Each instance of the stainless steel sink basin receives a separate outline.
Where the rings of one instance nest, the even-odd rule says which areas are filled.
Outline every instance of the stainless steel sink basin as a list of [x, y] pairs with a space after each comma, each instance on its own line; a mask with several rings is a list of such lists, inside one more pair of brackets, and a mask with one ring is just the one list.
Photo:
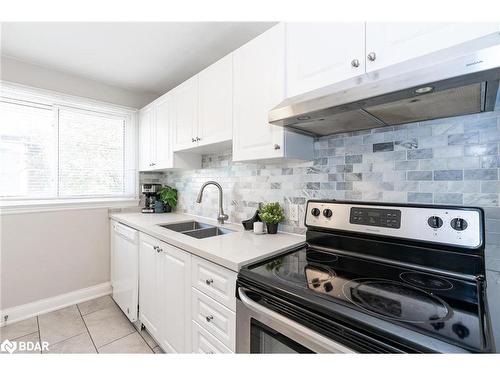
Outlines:
[[195, 221], [190, 221], [186, 222], [177, 223], [169, 224], [160, 224], [161, 227], [178, 232], [183, 232], [200, 229], [209, 228], [215, 228], [212, 225]]
[[200, 222], [194, 221], [190, 221], [186, 222], [177, 223], [169, 224], [159, 224], [159, 226], [170, 230], [196, 238], [201, 239], [216, 236], [227, 234], [233, 232], [233, 230], [218, 227], [208, 224]]
[[196, 238], [200, 239], [227, 234], [232, 232], [234, 231], [224, 228], [216, 227], [213, 227], [209, 228], [201, 229], [190, 231], [184, 232], [183, 234]]

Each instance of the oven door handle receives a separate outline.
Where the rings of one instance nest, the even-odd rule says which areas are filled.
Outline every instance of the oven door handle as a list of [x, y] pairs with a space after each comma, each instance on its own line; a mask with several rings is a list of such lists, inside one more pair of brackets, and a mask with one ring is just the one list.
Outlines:
[[241, 302], [248, 308], [278, 323], [289, 331], [298, 333], [300, 336], [318, 344], [325, 349], [324, 353], [355, 353], [355, 351], [324, 336], [284, 316], [253, 301], [246, 293], [246, 289], [239, 287], [238, 291]]

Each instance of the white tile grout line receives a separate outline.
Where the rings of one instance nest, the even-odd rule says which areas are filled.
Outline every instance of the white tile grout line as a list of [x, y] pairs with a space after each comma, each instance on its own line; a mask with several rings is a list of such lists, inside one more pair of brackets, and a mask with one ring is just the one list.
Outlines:
[[[121, 337], [115, 339], [99, 347], [96, 346], [94, 342], [91, 334], [83, 318], [84, 315], [82, 315], [80, 310], [78, 306], [77, 307], [78, 309], [86, 327], [88, 331], [95, 348], [96, 348], [97, 353], [99, 353], [99, 349], [112, 343], [119, 340], [124, 338], [136, 332], [139, 333], [139, 335], [145, 343], [148, 348], [153, 352], [151, 347], [150, 347], [146, 341], [139, 332], [137, 332], [137, 329], [134, 324], [130, 323], [134, 328], [134, 332], [132, 332]], [[122, 315], [124, 315], [128, 322], [128, 318], [119, 307], [114, 300], [112, 300], [114, 304]], [[85, 315], [89, 315], [98, 311], [104, 310], [106, 308], [102, 308], [94, 311]]]
[[87, 332], [94, 347], [96, 351], [96, 355], [97, 354], [99, 353], [96, 345], [90, 332], [84, 319], [80, 309], [77, 303], [76, 306], [80, 314], [80, 316], [83, 322]]
[[[40, 346], [42, 342], [41, 340], [41, 337], [39, 321], [39, 317], [37, 314], [36, 319], [37, 321], [38, 335]], [[43, 350], [41, 348], [40, 350], [40, 354], [43, 354]]]
[[105, 345], [100, 346], [99, 349], [103, 348], [115, 342], [127, 337], [136, 333], [138, 333], [139, 335], [143, 340], [148, 348], [151, 350], [152, 354], [154, 354], [153, 350], [150, 347], [144, 339], [137, 331], [133, 332], [132, 332], [124, 336], [111, 341], [110, 342], [105, 344]]

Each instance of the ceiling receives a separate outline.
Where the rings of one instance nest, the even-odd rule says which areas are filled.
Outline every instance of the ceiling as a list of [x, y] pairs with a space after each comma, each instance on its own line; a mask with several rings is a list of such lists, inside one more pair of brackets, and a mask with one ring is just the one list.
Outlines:
[[59, 22], [2, 22], [1, 39], [1, 54], [5, 56], [59, 71], [73, 74], [125, 89], [139, 92], [159, 94], [164, 93], [266, 30], [276, 22], [160, 22], [156, 23], [136, 22], [73, 23]]

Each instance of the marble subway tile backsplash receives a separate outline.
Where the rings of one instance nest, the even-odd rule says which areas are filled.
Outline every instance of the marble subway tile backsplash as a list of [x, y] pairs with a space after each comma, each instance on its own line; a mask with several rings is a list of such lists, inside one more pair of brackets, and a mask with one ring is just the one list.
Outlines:
[[[179, 191], [179, 211], [215, 218], [217, 211], [217, 190], [207, 188], [202, 205], [195, 202], [198, 191], [203, 182], [214, 179], [224, 187], [224, 205], [231, 221], [238, 222], [249, 217], [261, 202], [278, 201], [288, 210], [290, 204], [299, 204], [299, 221], [286, 220], [281, 226], [282, 231], [304, 233], [303, 219], [306, 201], [312, 198], [461, 205], [472, 205], [491, 208], [499, 211], [500, 179], [499, 173], [500, 111], [481, 114], [443, 119], [341, 134], [319, 138], [315, 142], [315, 156], [314, 161], [269, 163], [233, 163], [230, 150], [216, 154], [202, 156], [202, 169], [159, 173], [141, 173], [141, 181], [168, 184], [176, 187]], [[493, 244], [500, 246], [499, 236], [492, 236]]]

